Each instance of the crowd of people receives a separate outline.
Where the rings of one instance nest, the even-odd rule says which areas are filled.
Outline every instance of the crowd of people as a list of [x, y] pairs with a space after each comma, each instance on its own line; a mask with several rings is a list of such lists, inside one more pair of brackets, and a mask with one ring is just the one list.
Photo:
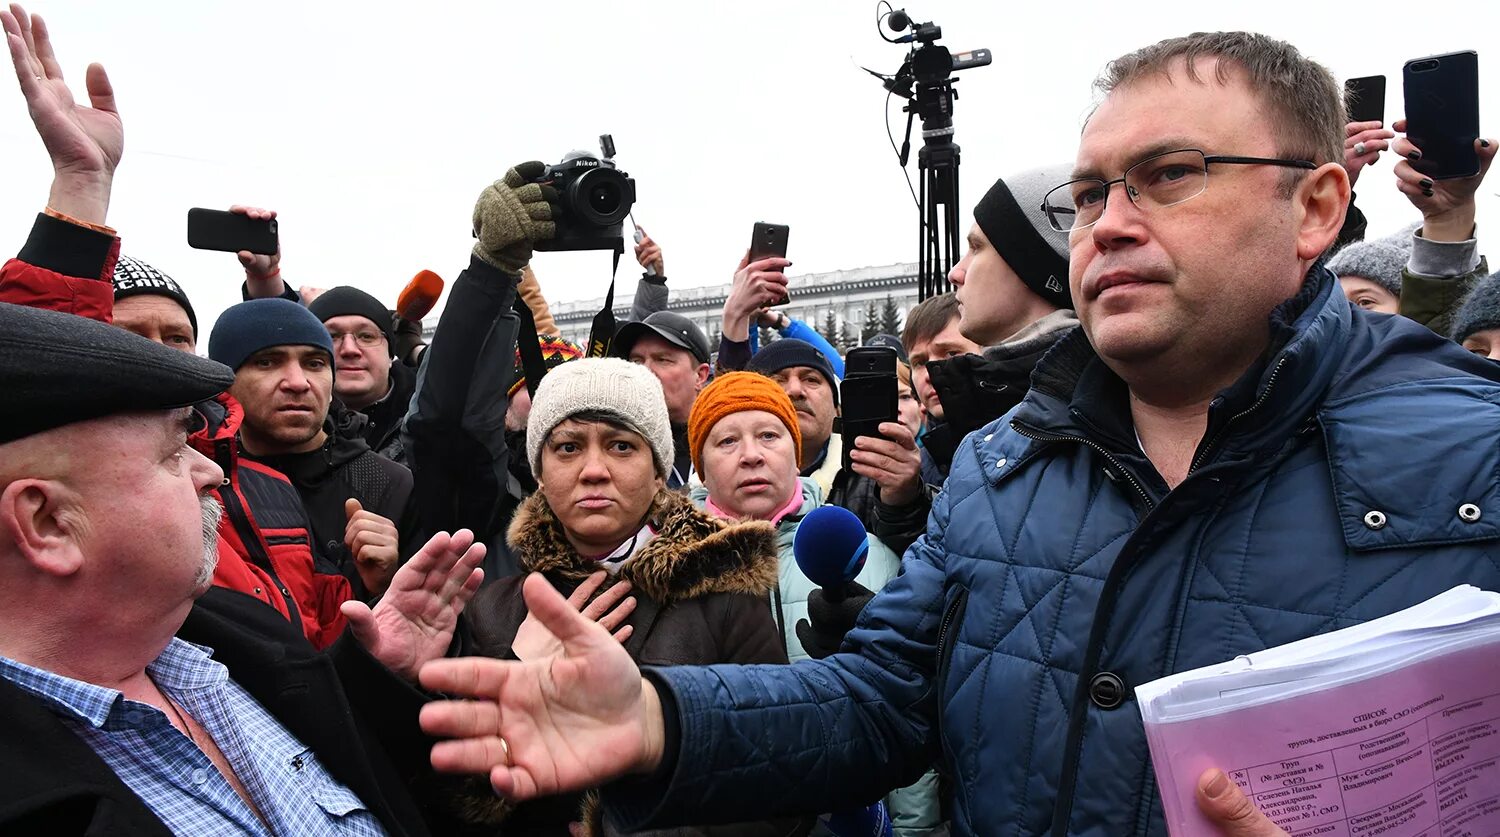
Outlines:
[[[740, 259], [717, 343], [672, 308], [662, 246], [645, 236], [634, 308], [597, 357], [557, 333], [532, 251], [556, 233], [554, 193], [525, 162], [482, 190], [473, 211], [474, 246], [429, 342], [389, 304], [354, 286], [292, 288], [278, 256], [239, 252], [243, 298], [202, 334], [190, 297], [107, 221], [125, 134], [107, 73], [92, 64], [75, 103], [43, 22], [14, 4], [0, 14], [19, 85], [54, 170], [53, 187], [22, 249], [0, 272], [0, 705], [4, 712], [0, 833], [99, 834], [1166, 834], [1134, 685], [1385, 615], [1464, 583], [1500, 590], [1500, 287], [1478, 248], [1474, 199], [1497, 148], [1477, 137], [1478, 175], [1432, 181], [1402, 123], [1349, 123], [1333, 76], [1286, 43], [1248, 33], [1196, 34], [1155, 43], [1110, 62], [1074, 161], [1041, 161], [996, 182], [977, 203], [951, 291], [908, 311], [901, 334], [871, 339], [897, 354], [898, 416], [846, 448], [840, 425], [844, 357], [812, 328], [785, 315], [785, 258]], [[793, 556], [799, 526], [824, 505], [848, 510], [867, 531], [863, 564], [843, 588], [821, 589]], [[1397, 235], [1368, 241], [1352, 186], [1386, 152], [1415, 215]], [[1226, 835], [1284, 835], [1217, 769], [1197, 778], [1201, 812]]]

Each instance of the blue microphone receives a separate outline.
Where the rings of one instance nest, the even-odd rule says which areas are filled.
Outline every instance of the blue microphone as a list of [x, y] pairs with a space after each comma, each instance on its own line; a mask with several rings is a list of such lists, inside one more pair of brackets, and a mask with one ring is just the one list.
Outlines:
[[864, 526], [855, 514], [839, 506], [823, 505], [808, 513], [799, 525], [793, 541], [793, 552], [797, 565], [806, 577], [822, 589], [826, 600], [841, 601], [845, 596], [848, 584], [856, 578], [864, 566], [869, 550], [868, 536]]

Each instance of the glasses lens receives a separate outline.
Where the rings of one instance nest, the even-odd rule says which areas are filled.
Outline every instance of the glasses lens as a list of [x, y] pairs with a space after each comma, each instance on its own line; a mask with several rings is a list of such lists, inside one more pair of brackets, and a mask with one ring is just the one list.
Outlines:
[[1135, 201], [1147, 208], [1157, 208], [1171, 206], [1201, 194], [1206, 188], [1206, 163], [1202, 152], [1190, 149], [1170, 152], [1146, 159], [1132, 166], [1125, 174], [1126, 186]]
[[1069, 182], [1053, 189], [1044, 197], [1043, 208], [1053, 229], [1064, 232], [1088, 226], [1098, 219], [1105, 200], [1105, 186], [1103, 181], [1089, 179]]

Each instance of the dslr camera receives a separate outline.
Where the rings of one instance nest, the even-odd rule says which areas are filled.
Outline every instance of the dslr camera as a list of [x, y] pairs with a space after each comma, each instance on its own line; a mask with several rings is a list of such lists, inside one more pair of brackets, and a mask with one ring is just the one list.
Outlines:
[[558, 163], [547, 168], [537, 182], [549, 182], [558, 194], [555, 235], [551, 240], [535, 242], [535, 250], [562, 251], [603, 249], [618, 250], [623, 248], [623, 222], [629, 214], [635, 200], [635, 182], [614, 163], [615, 148], [610, 134], [600, 136], [601, 155], [595, 156], [585, 151], [571, 151]]

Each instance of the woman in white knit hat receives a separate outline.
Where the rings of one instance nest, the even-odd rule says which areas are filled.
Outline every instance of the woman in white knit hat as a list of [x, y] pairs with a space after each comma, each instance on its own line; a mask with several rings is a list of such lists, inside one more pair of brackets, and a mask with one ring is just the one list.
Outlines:
[[[766, 522], [727, 523], [697, 509], [685, 495], [664, 488], [674, 457], [672, 434], [661, 384], [645, 367], [614, 359], [583, 359], [557, 366], [539, 383], [527, 422], [527, 455], [539, 487], [519, 508], [509, 528], [509, 542], [526, 572], [539, 572], [592, 617], [611, 630], [640, 664], [786, 663], [784, 647], [766, 600], [777, 579], [777, 546], [773, 529]], [[577, 820], [588, 834], [607, 833], [590, 794], [537, 800], [513, 807], [499, 800], [481, 778], [456, 795], [452, 833], [559, 834]], [[481, 590], [465, 611], [460, 643], [462, 654], [531, 659], [559, 653], [562, 646], [527, 614], [519, 576], [500, 580]], [[745, 825], [744, 833], [768, 833], [765, 822]], [[773, 833], [795, 833], [798, 822], [792, 820]], [[740, 829], [715, 826], [713, 834], [733, 834]]]

